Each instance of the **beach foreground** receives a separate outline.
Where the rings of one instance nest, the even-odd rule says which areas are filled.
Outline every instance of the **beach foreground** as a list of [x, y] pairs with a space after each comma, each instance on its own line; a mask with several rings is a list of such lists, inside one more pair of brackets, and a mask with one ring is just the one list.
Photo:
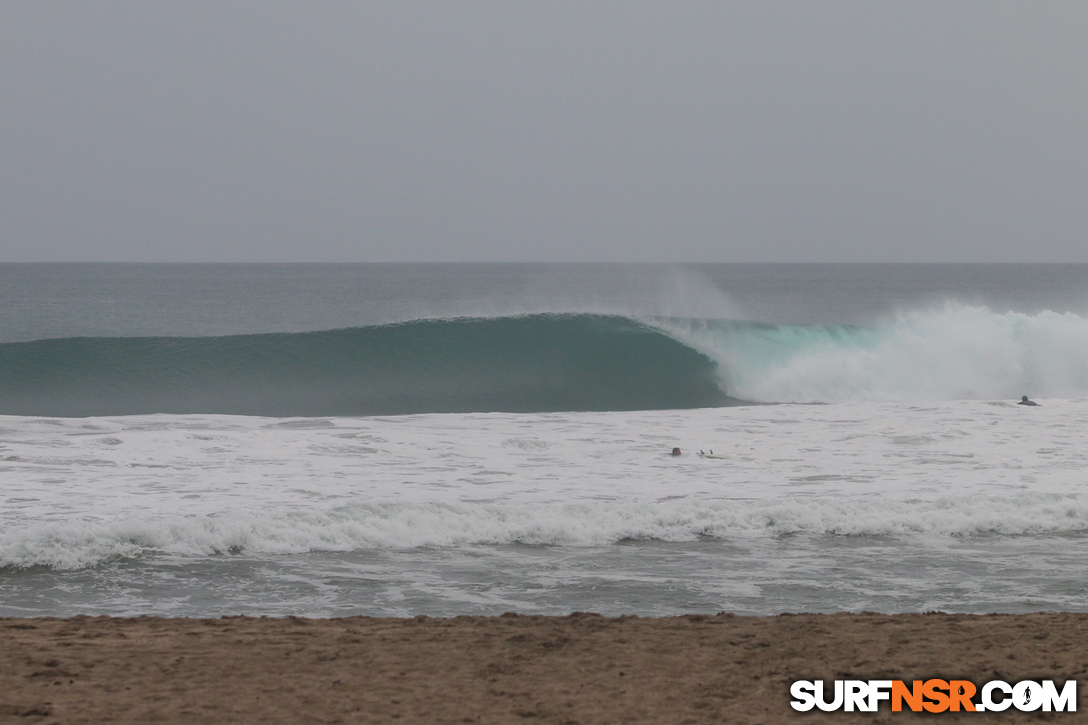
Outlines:
[[[891, 722], [918, 718], [911, 712], [892, 713], [884, 702], [879, 713], [795, 713], [790, 707], [789, 684], [796, 679], [968, 679], [980, 684], [990, 680], [1078, 679], [1088, 672], [1088, 614], [969, 615], [927, 614], [853, 614], [740, 617], [727, 614], [656, 618], [620, 617], [577, 613], [566, 617], [522, 616], [393, 619], [358, 617], [336, 619], [268, 618], [181, 619], [151, 618], [0, 619], [0, 722], [157, 722], [161, 723], [284, 722], [526, 723]], [[1076, 713], [942, 713], [940, 720], [1027, 722], [1044, 718], [1075, 722], [1084, 718], [1081, 699]]]

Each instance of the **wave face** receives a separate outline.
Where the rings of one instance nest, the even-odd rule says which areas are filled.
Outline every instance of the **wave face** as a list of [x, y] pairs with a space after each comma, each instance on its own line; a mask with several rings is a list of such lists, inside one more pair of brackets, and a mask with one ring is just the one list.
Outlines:
[[449, 412], [530, 412], [628, 410], [709, 407], [733, 403], [719, 388], [717, 365], [705, 355], [647, 325], [619, 316], [579, 314], [545, 314], [487, 319], [421, 320], [397, 324], [320, 332], [263, 334], [219, 337], [70, 338], [0, 344], [0, 414], [73, 417], [159, 413], [211, 413], [274, 416], [373, 415]]
[[981, 400], [1016, 399], [1025, 394], [1046, 398], [1071, 398], [1088, 396], [1088, 318], [1076, 314], [1045, 311], [1034, 314], [995, 312], [983, 307], [950, 305], [941, 308], [908, 312], [872, 327], [837, 325], [774, 325], [704, 321], [671, 321], [667, 327], [674, 336], [713, 358], [721, 368], [724, 386], [730, 394], [746, 400], [764, 402], [905, 402], [976, 399]]
[[0, 414], [74, 417], [158, 413], [210, 413], [276, 416], [381, 415], [420, 413], [606, 411], [701, 408], [753, 402], [910, 402], [975, 399], [1088, 397], [1088, 318], [1071, 313], [997, 313], [983, 307], [951, 306], [906, 313], [874, 326], [764, 324], [744, 321], [649, 318], [641, 321], [617, 315], [568, 313], [484, 318], [436, 319], [330, 331], [210, 337], [74, 338], [0, 344]]

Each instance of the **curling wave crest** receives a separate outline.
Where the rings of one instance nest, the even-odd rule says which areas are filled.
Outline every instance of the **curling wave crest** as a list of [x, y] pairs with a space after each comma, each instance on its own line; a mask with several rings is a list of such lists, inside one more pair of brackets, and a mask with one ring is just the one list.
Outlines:
[[150, 337], [72, 338], [0, 344], [0, 413], [20, 415], [80, 416], [205, 413], [276, 416], [389, 415], [434, 412], [632, 410], [710, 407], [734, 403], [721, 390], [714, 361], [647, 324], [617, 315], [551, 313], [490, 318], [424, 319], [401, 323], [316, 332], [239, 335], [219, 337]]
[[983, 307], [949, 305], [943, 308], [911, 311], [876, 326], [763, 324], [749, 321], [640, 317], [579, 313], [546, 313], [490, 318], [431, 319], [330, 331], [209, 337], [73, 338], [0, 344], [0, 412], [19, 415], [84, 416], [185, 413], [285, 416], [368, 415], [456, 412], [538, 412], [685, 409], [734, 405], [743, 402], [819, 402], [999, 399], [1023, 395], [1070, 398], [1088, 395], [1088, 319], [1073, 313], [997, 313]]

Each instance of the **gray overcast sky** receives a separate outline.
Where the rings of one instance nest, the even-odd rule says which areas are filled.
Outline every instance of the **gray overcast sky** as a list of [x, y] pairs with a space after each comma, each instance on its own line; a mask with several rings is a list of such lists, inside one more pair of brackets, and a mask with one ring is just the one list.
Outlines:
[[209, 1], [55, 2], [4, 0], [0, 5], [0, 261], [577, 261], [1088, 262], [1088, 3], [976, 1], [825, 2], [350, 2]]

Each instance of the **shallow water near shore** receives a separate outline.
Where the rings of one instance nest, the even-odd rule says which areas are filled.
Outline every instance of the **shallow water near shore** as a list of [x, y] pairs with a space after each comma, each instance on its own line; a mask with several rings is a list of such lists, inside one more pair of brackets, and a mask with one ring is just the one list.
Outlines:
[[[662, 615], [687, 612], [994, 611], [1082, 610], [1088, 607], [1088, 482], [1082, 472], [1088, 447], [1088, 400], [1049, 400], [1034, 410], [1009, 403], [963, 401], [922, 406], [886, 402], [619, 413], [430, 415], [380, 418], [273, 419], [230, 416], [161, 416], [82, 419], [4, 419], [6, 457], [0, 469], [7, 503], [0, 532], [0, 615], [101, 613], [215, 616], [230, 613], [399, 616], [589, 611]], [[673, 442], [713, 442], [722, 458], [667, 454]]]
[[265, 558], [231, 554], [200, 560], [152, 555], [141, 561], [114, 562], [75, 572], [59, 572], [37, 568], [5, 574], [3, 616], [141, 615], [217, 617], [236, 614], [323, 617], [363, 615], [381, 617], [491, 615], [514, 611], [525, 614], [564, 614], [575, 611], [652, 616], [725, 611], [745, 615], [768, 615], [789, 612], [879, 611], [884, 612], [981, 612], [1088, 611], [1088, 535], [1047, 535], [932, 543], [905, 543], [886, 537], [792, 537], [746, 545], [716, 541], [673, 543], [644, 541], [573, 550], [560, 547], [482, 546], [453, 551], [421, 550], [390, 552], [319, 553]]

